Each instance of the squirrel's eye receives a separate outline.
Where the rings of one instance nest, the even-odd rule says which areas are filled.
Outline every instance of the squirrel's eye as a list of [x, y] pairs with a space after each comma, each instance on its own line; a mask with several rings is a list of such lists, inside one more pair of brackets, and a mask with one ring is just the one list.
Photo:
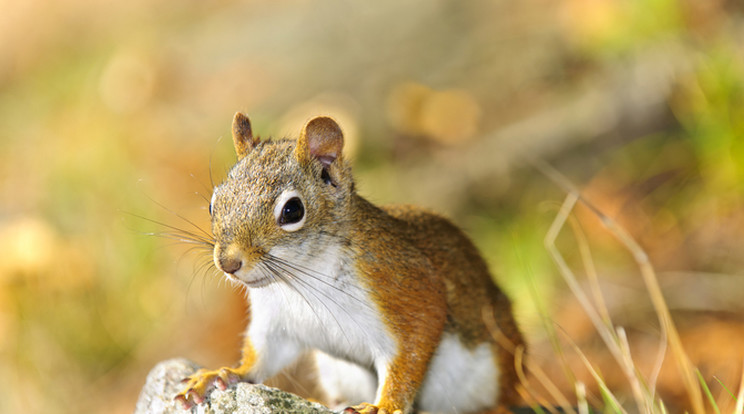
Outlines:
[[301, 200], [297, 197], [289, 199], [282, 208], [281, 215], [279, 220], [280, 224], [291, 224], [298, 223], [304, 216], [304, 207]]
[[298, 230], [303, 227], [305, 220], [305, 206], [299, 194], [295, 190], [290, 190], [283, 193], [279, 198], [274, 211], [274, 215], [277, 223], [284, 231], [291, 232]]

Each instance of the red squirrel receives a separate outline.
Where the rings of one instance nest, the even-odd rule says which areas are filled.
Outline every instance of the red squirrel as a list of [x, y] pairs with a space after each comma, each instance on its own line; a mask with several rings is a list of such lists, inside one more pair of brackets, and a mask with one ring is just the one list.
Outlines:
[[[250, 120], [238, 112], [231, 127], [238, 160], [223, 183], [215, 188], [210, 205], [214, 243], [214, 264], [228, 279], [247, 287], [249, 315], [240, 364], [235, 368], [201, 370], [187, 379], [185, 389], [175, 397], [187, 408], [202, 402], [211, 389], [240, 381], [259, 383], [274, 375], [306, 351], [316, 350], [321, 383], [334, 404], [350, 404], [347, 413], [405, 414], [415, 410], [458, 413], [499, 411], [518, 401], [514, 349], [525, 345], [514, 319], [509, 299], [495, 284], [483, 259], [467, 236], [447, 219], [415, 206], [376, 206], [357, 194], [350, 166], [342, 155], [344, 136], [338, 124], [330, 117], [316, 117], [305, 124], [297, 140], [262, 140], [252, 134]], [[492, 327], [484, 319], [484, 310], [491, 313], [497, 329], [511, 345], [507, 348], [495, 340]]]

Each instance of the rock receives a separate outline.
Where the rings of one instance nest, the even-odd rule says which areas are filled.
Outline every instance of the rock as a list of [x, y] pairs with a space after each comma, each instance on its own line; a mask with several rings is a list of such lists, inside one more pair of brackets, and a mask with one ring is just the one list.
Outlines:
[[[310, 402], [290, 393], [259, 384], [238, 383], [230, 386], [225, 391], [217, 389], [213, 390], [204, 402], [192, 408], [190, 413], [219, 414], [278, 413], [295, 413], [332, 414], [332, 411], [319, 404]], [[183, 389], [182, 380], [201, 367], [185, 359], [172, 359], [160, 363], [153, 368], [148, 375], [146, 383], [141, 392], [135, 410], [135, 414], [158, 414], [175, 413], [182, 414], [186, 412], [173, 397]]]

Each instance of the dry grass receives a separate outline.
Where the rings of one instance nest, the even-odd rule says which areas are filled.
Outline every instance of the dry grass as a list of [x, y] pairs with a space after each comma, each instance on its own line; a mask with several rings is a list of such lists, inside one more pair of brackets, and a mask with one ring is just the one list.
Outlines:
[[[657, 392], [656, 385], [667, 353], [671, 354], [688, 400], [685, 405], [688, 411], [697, 414], [707, 413], [707, 408], [719, 413], [718, 404], [699, 370], [694, 366], [684, 348], [659, 284], [656, 273], [645, 251], [627, 231], [588, 200], [564, 177], [549, 165], [539, 160], [530, 160], [535, 167], [566, 191], [567, 195], [545, 237], [545, 245], [561, 275], [611, 355], [620, 368], [630, 388], [632, 401], [623, 401], [606, 383], [597, 365], [573, 342], [569, 336], [555, 325], [543, 310], [542, 315], [557, 358], [560, 362], [569, 382], [575, 385], [575, 396], [571, 397], [563, 394], [535, 360], [527, 359], [525, 363], [533, 378], [547, 394], [547, 399], [523, 373], [519, 376], [524, 384], [523, 396], [532, 407], [545, 406], [549, 400], [569, 413], [588, 412], [590, 406], [605, 412], [634, 413], [667, 413], [667, 405]], [[660, 325], [658, 352], [651, 372], [644, 375], [631, 352], [625, 329], [614, 324], [603, 295], [599, 287], [597, 270], [591, 255], [587, 238], [572, 213], [579, 203], [589, 209], [592, 213], [632, 256], [636, 263]], [[567, 262], [556, 243], [558, 237], [568, 223], [578, 247], [587, 278], [589, 294], [580, 284], [575, 272]], [[574, 368], [568, 365], [564, 356], [568, 351], [577, 354], [599, 389], [601, 400], [587, 392], [585, 384], [575, 379]], [[742, 413], [744, 409], [744, 377], [742, 377], [737, 396], [730, 396], [736, 399], [735, 413]], [[569, 404], [570, 400], [577, 401], [576, 409]], [[540, 302], [539, 296], [534, 294], [534, 300]]]

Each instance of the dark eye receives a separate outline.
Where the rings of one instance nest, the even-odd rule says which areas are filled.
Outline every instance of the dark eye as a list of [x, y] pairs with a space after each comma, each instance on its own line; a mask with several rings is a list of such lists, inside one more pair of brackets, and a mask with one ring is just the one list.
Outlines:
[[277, 199], [273, 212], [277, 225], [283, 230], [287, 232], [293, 232], [299, 230], [304, 226], [306, 218], [305, 211], [305, 207], [300, 194], [295, 189], [287, 189]]
[[302, 201], [297, 197], [293, 197], [286, 202], [282, 208], [281, 213], [279, 219], [279, 224], [281, 225], [298, 223], [303, 219], [304, 215], [304, 207]]

